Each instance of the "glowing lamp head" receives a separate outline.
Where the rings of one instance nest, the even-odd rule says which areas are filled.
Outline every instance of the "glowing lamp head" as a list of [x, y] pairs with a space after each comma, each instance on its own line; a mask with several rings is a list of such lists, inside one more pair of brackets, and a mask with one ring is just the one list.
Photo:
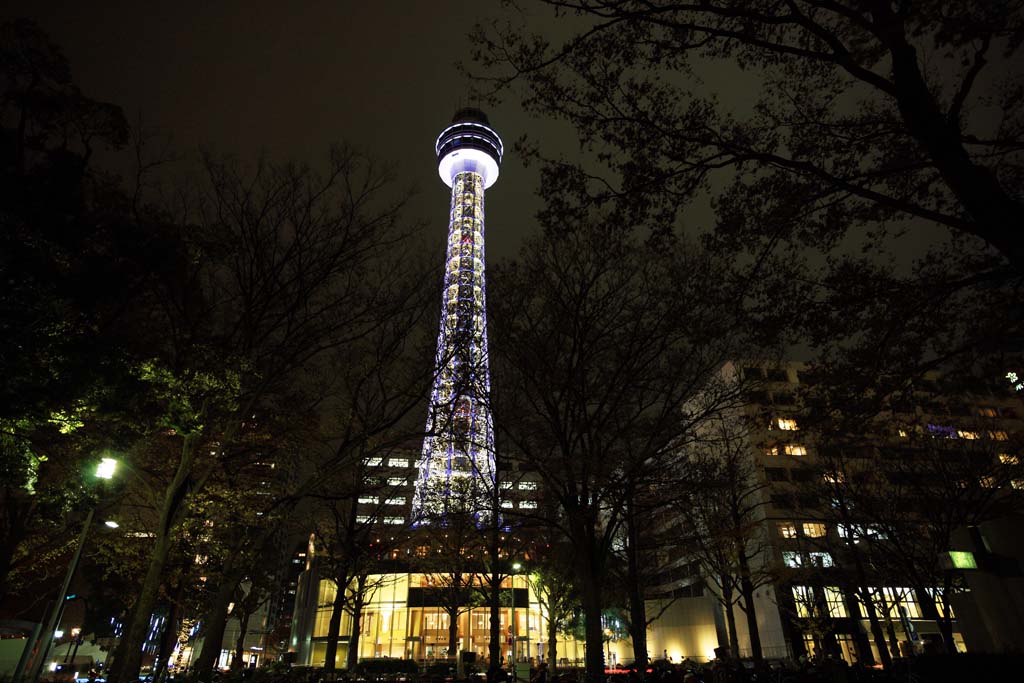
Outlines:
[[96, 469], [96, 477], [103, 479], [112, 479], [117, 467], [117, 460], [110, 458], [102, 458]]
[[478, 109], [468, 108], [457, 112], [453, 118], [452, 124], [441, 133], [437, 139], [435, 149], [437, 155], [439, 176], [451, 188], [456, 174], [467, 171], [479, 173], [483, 178], [485, 188], [492, 186], [497, 179], [503, 152], [503, 146], [500, 138], [490, 126], [486, 115]]

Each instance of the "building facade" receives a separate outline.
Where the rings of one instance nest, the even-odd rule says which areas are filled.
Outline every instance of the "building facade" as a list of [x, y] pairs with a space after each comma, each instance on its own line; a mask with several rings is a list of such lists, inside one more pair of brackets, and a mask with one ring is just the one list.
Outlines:
[[[952, 565], [948, 555], [958, 529], [1020, 510], [1024, 488], [1020, 451], [1024, 425], [1019, 398], [996, 382], [955, 385], [932, 373], [886, 400], [883, 411], [864, 421], [825, 418], [809, 407], [816, 393], [802, 363], [730, 363], [722, 370], [727, 380], [746, 384], [747, 404], [730, 417], [742, 456], [749, 507], [749, 547], [759, 634], [765, 657], [833, 655], [849, 661], [883, 662], [878, 641], [884, 641], [891, 658], [951, 645], [963, 651], [967, 640], [957, 617], [957, 605], [971, 605], [970, 573]], [[751, 652], [746, 614], [737, 604], [733, 609], [741, 656]], [[704, 580], [711, 591], [720, 597], [721, 582]], [[842, 413], [842, 406], [831, 404], [830, 415]]]

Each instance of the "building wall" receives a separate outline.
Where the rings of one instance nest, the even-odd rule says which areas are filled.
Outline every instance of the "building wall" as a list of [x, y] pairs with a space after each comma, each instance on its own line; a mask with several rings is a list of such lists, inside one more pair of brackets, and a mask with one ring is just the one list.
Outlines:
[[[837, 542], [839, 530], [804, 498], [811, 476], [823, 477], [818, 466], [820, 436], [803, 428], [804, 414], [798, 402], [804, 368], [801, 363], [752, 363], [734, 363], [724, 371], [736, 380], [756, 378], [758, 385], [743, 416], [737, 418], [749, 425], [747, 446], [750, 458], [764, 488], [763, 526], [769, 549], [761, 561], [779, 576], [775, 585], [763, 590], [758, 603], [758, 619], [766, 657], [790, 651], [795, 655], [814, 649], [807, 635], [809, 625], [794, 597], [793, 586], [809, 586], [818, 592], [831, 585], [839, 596], [828, 611], [837, 610], [832, 624], [844, 657], [852, 659], [855, 638], [866, 638], [870, 628], [861, 608], [850, 595], [838, 590], [842, 568], [839, 557], [819, 556], [828, 546], [811, 525], [824, 522], [826, 538]], [[864, 460], [884, 475], [887, 467], [881, 452], [896, 452], [914, 438], [956, 439], [944, 443], [977, 443], [988, 438], [994, 459], [996, 450], [1015, 452], [1021, 430], [1020, 401], [1011, 396], [1001, 397], [978, 389], [978, 393], [953, 396], [940, 394], [938, 376], [928, 376], [923, 384], [937, 388], [932, 392], [916, 394], [914, 405], [901, 408], [875, 422], [863, 438]], [[937, 624], [922, 617], [919, 598], [909, 587], [891, 585], [876, 577], [877, 584], [892, 592], [889, 600], [904, 610], [905, 620], [894, 607], [891, 620], [896, 640], [921, 642], [938, 636]], [[742, 652], [750, 646], [744, 614], [737, 609], [736, 617]], [[1013, 490], [1024, 482], [1006, 481], [1005, 497], [1020, 496]], [[915, 422], [922, 426], [912, 435], [904, 425]], [[779, 525], [792, 525], [792, 534], [783, 531]], [[788, 564], [794, 561], [805, 562], [804, 568]], [[820, 562], [827, 564], [813, 567], [806, 563]], [[974, 600], [964, 593], [960, 600]]]
[[[662, 615], [651, 625], [648, 636], [648, 645], [651, 659], [658, 659], [667, 656], [672, 661], [677, 663], [685, 659], [702, 662], [714, 659], [714, 649], [719, 646], [718, 631], [716, 623], [717, 613], [722, 609], [717, 599], [713, 595], [707, 594], [700, 597], [678, 599], [671, 603]], [[648, 615], [655, 614], [663, 608], [664, 601], [647, 601]], [[631, 650], [628, 655], [629, 660], [633, 659]]]

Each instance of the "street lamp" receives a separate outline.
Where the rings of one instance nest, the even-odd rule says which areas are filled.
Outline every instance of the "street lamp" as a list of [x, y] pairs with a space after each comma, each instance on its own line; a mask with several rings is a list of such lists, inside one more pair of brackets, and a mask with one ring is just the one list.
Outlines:
[[112, 479], [117, 469], [118, 461], [112, 458], [102, 458], [100, 462], [97, 466], [95, 476], [100, 479], [104, 479], [108, 480]]
[[[40, 639], [36, 657], [30, 667], [27, 678], [34, 683], [39, 677], [53, 641], [63, 611], [68, 589], [79, 564], [83, 548], [93, 521], [96, 507], [95, 504], [88, 513], [81, 532], [75, 552], [68, 566], [62, 586], [55, 602], [50, 611], [46, 626], [40, 635]], [[98, 464], [95, 471], [95, 478], [107, 480], [112, 479], [117, 468], [117, 460], [105, 456]], [[24, 672], [18, 671], [15, 676], [15, 682], [20, 681]], [[33, 643], [28, 642], [26, 648], [32, 647]]]

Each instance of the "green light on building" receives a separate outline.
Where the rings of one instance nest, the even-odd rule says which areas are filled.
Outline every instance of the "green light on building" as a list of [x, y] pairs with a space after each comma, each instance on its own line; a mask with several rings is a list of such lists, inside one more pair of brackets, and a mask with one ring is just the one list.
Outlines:
[[973, 552], [963, 551], [949, 551], [949, 555], [954, 568], [959, 569], [977, 569], [977, 566]]

